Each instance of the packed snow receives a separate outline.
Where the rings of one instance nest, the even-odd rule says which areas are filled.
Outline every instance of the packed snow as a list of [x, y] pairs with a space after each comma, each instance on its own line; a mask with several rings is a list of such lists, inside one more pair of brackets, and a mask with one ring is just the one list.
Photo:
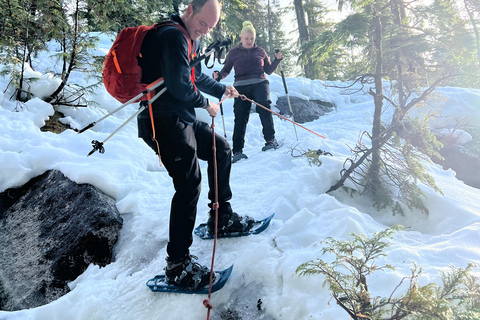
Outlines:
[[[234, 308], [240, 297], [249, 295], [261, 300], [262, 311], [252, 310], [252, 319], [316, 319], [329, 320], [348, 319], [348, 315], [332, 301], [327, 288], [322, 287], [323, 277], [298, 277], [293, 273], [300, 264], [317, 257], [331, 262], [332, 257], [321, 255], [321, 241], [328, 237], [344, 240], [350, 239], [351, 232], [369, 235], [396, 224], [405, 225], [405, 230], [394, 235], [383, 262], [395, 265], [396, 271], [378, 272], [368, 279], [373, 295], [389, 295], [403, 277], [409, 274], [413, 261], [423, 267], [422, 284], [440, 281], [438, 272], [447, 269], [450, 264], [465, 268], [469, 262], [480, 264], [480, 191], [456, 179], [455, 172], [431, 163], [424, 163], [445, 195], [440, 194], [425, 186], [420, 186], [428, 198], [425, 202], [429, 215], [416, 211], [394, 216], [387, 210], [379, 212], [372, 208], [370, 200], [338, 191], [325, 193], [339, 178], [344, 162], [362, 131], [371, 129], [374, 108], [372, 96], [361, 91], [345, 96], [342, 89], [329, 87], [323, 81], [298, 78], [287, 78], [290, 96], [333, 101], [336, 110], [305, 126], [323, 135], [326, 140], [297, 127], [298, 142], [291, 123], [274, 117], [277, 140], [283, 141], [283, 147], [275, 151], [261, 152], [264, 144], [259, 117], [252, 113], [247, 129], [245, 153], [250, 157], [233, 165], [231, 179], [233, 194], [232, 204], [235, 211], [259, 219], [276, 212], [272, 225], [260, 235], [219, 241], [215, 265], [218, 270], [234, 265], [233, 273], [223, 290], [212, 295], [213, 319], [219, 319], [219, 309]], [[202, 303], [205, 296], [153, 293], [144, 285], [148, 279], [161, 272], [165, 265], [170, 203], [174, 191], [171, 180], [153, 152], [137, 136], [136, 121], [132, 121], [105, 144], [105, 153], [85, 157], [91, 149], [91, 140], [102, 141], [137, 110], [138, 105], [130, 105], [82, 134], [69, 130], [59, 134], [39, 131], [46, 119], [54, 113], [53, 106], [39, 99], [53, 91], [60, 81], [44, 70], [56, 68], [56, 62], [46, 52], [39, 57], [34, 71], [30, 68], [26, 73], [39, 79], [31, 84], [31, 92], [37, 97], [24, 104], [9, 100], [13, 93], [8, 78], [0, 78], [0, 192], [12, 187], [18, 187], [49, 169], [59, 170], [76, 183], [91, 183], [115, 199], [125, 224], [114, 252], [114, 262], [103, 268], [92, 265], [70, 285], [71, 292], [48, 305], [14, 312], [0, 312], [1, 320], [24, 319], [46, 320], [61, 319], [156, 319], [168, 320], [205, 319], [206, 310]], [[476, 125], [480, 125], [480, 90], [457, 88], [440, 88], [431, 103], [443, 119], [431, 126], [447, 131], [454, 116], [468, 117]], [[62, 121], [80, 129], [121, 105], [100, 86], [90, 98], [98, 103], [98, 107], [78, 108], [60, 107], [66, 117]], [[292, 146], [303, 149], [322, 149], [334, 155], [322, 157], [322, 166], [310, 166], [306, 157], [292, 157]], [[204, 264], [209, 266], [213, 242], [195, 239], [191, 251]], [[197, 225], [207, 220], [207, 179], [203, 179]], [[224, 101], [226, 134], [230, 143], [233, 129], [233, 100]], [[281, 78], [276, 75], [268, 76], [273, 104], [284, 92]], [[102, 35], [97, 54], [105, 54], [112, 42], [112, 38]], [[220, 114], [215, 120], [217, 133], [224, 135]], [[205, 111], [199, 110], [198, 118], [211, 122]], [[89, 82], [76, 72], [75, 81]], [[223, 83], [233, 83], [233, 72]], [[202, 174], [206, 178], [206, 163], [202, 162]], [[385, 120], [392, 114], [390, 110], [383, 114]], [[464, 136], [463, 143], [472, 137]]]

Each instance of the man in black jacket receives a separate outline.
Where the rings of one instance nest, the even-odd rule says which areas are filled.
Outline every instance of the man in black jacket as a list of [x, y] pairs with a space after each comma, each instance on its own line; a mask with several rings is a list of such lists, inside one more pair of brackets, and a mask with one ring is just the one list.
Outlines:
[[[172, 179], [176, 191], [171, 204], [167, 266], [165, 270], [166, 278], [169, 283], [195, 290], [207, 284], [209, 280], [209, 270], [192, 260], [189, 250], [193, 240], [192, 234], [195, 222], [198, 201], [200, 193], [201, 177], [198, 159], [208, 161], [209, 199], [214, 203], [212, 131], [208, 124], [196, 120], [195, 108], [204, 108], [214, 118], [219, 112], [219, 106], [205, 98], [199, 91], [207, 93], [220, 99], [224, 95], [237, 98], [238, 93], [234, 87], [221, 84], [202, 73], [201, 64], [196, 65], [193, 73], [190, 67], [189, 44], [195, 49], [193, 54], [198, 53], [199, 38], [209, 32], [216, 24], [220, 15], [220, 8], [218, 0], [193, 0], [182, 16], [172, 16], [172, 20], [186, 30], [186, 34], [176, 26], [165, 26], [147, 33], [142, 45], [140, 64], [142, 68], [142, 82], [151, 83], [161, 77], [164, 78], [167, 91], [153, 103], [153, 127], [148, 108], [138, 116], [139, 136], [155, 151], [159, 150], [162, 162]], [[219, 200], [219, 232], [245, 231], [252, 228], [254, 221], [249, 216], [241, 217], [232, 210], [229, 201], [232, 195], [229, 183], [231, 164], [231, 150], [227, 142], [221, 136], [216, 135]], [[210, 231], [214, 232], [213, 222], [214, 212], [211, 208], [208, 224]]]

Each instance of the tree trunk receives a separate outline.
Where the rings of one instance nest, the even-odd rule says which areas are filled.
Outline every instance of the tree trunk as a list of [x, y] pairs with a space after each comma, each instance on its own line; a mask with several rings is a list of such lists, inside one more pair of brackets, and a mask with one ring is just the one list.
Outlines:
[[[15, 15], [16, 15], [12, 7], [12, 5], [10, 1], [8, 0], [6, 2], [8, 10], [8, 16], [12, 17], [12, 20]], [[11, 32], [13, 39], [14, 42], [18, 41], [17, 40], [17, 29], [13, 23], [12, 24], [11, 28], [12, 28]], [[18, 50], [18, 46], [15, 46], [14, 49], [15, 53], [15, 57], [20, 58]]]
[[383, 93], [382, 70], [383, 59], [382, 54], [382, 29], [379, 11], [378, 13], [375, 7], [373, 7], [374, 19], [373, 18], [374, 26], [374, 48], [376, 56], [376, 69], [374, 78], [375, 88], [374, 103], [375, 107], [372, 131], [372, 161], [368, 173], [368, 180], [365, 189], [366, 192], [375, 195], [381, 183], [380, 175], [381, 159], [380, 149], [381, 147], [381, 116], [383, 108]]
[[31, 17], [35, 17], [37, 12], [37, 0], [32, 0], [30, 4], [30, 14], [33, 16]]
[[306, 23], [304, 9], [302, 0], [294, 0], [294, 3], [297, 20], [298, 25], [298, 29], [300, 37], [300, 40], [301, 44], [305, 43], [309, 41], [308, 30]]
[[180, 14], [179, 7], [179, 2], [181, 1], [177, 0], [174, 0], [172, 3], [173, 8], [175, 13], [178, 15]]
[[[294, 5], [297, 19], [299, 35], [300, 39], [300, 45], [304, 45], [309, 41], [309, 37], [308, 30], [305, 18], [305, 14], [302, 0], [294, 0]], [[314, 78], [312, 62], [310, 58], [307, 58], [307, 61], [304, 66], [304, 72], [306, 77], [312, 79]]]
[[306, 12], [309, 29], [309, 34], [311, 34], [313, 30], [312, 31], [312, 26], [314, 26], [317, 21], [317, 18], [314, 12], [313, 5], [311, 4], [311, 0], [306, 0], [307, 6], [305, 10]]
[[267, 29], [268, 37], [267, 41], [268, 45], [268, 52], [271, 53], [273, 48], [272, 47], [272, 41], [273, 43], [272, 36], [271, 15], [271, 11], [270, 0], [268, 0], [267, 5]]
[[331, 186], [327, 193], [330, 192], [334, 191], [343, 186], [345, 182], [361, 164], [371, 155], [372, 151], [372, 149], [368, 149], [361, 157], [359, 160], [354, 163], [352, 163], [350, 167], [344, 172], [342, 174], [341, 178], [335, 185]]
[[[396, 64], [397, 71], [397, 75], [396, 88], [398, 92], [399, 102], [399, 107], [404, 108], [406, 103], [405, 102], [405, 96], [403, 80], [403, 72], [402, 63], [400, 55], [400, 48], [396, 48], [394, 55]], [[402, 20], [400, 14], [399, 6], [397, 0], [391, 0], [390, 5], [391, 3], [391, 9], [393, 17], [394, 23], [398, 29], [398, 30], [402, 31]]]
[[[62, 77], [62, 81], [59, 86], [52, 95], [46, 98], [44, 102], [49, 102], [48, 103], [57, 98], [61, 91], [63, 90], [76, 63], [77, 55], [77, 47], [79, 39], [78, 40], [79, 24], [78, 20], [79, 10], [79, 1], [81, 0], [76, 0], [76, 7], [74, 15], [74, 32], [72, 42], [72, 49], [69, 64], [66, 72]], [[65, 38], [67, 35], [65, 33]]]
[[473, 12], [472, 13], [473, 9], [470, 7], [474, 5], [468, 0], [464, 0], [465, 6], [467, 12], [475, 34], [477, 57], [480, 66], [480, 32], [477, 25]]
[[26, 60], [28, 48], [29, 30], [29, 16], [27, 12], [26, 14], [26, 26], [25, 31], [24, 48], [24, 52], [22, 62], [20, 79], [19, 80], [19, 87], [17, 91], [17, 93], [16, 100], [21, 101], [25, 101], [22, 98], [24, 75], [24, 65]]
[[[220, 16], [219, 20], [213, 30], [211, 34], [214, 42], [223, 40], [223, 32], [222, 23], [222, 19]], [[220, 5], [223, 5], [222, 1], [219, 1]]]

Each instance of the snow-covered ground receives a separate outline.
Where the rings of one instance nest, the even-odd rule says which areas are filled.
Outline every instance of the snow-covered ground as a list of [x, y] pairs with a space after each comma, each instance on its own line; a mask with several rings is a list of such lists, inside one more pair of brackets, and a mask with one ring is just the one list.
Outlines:
[[[325, 193], [338, 179], [345, 160], [350, 154], [348, 146], [354, 146], [361, 131], [370, 129], [373, 116], [372, 96], [361, 93], [342, 95], [340, 89], [326, 88], [323, 82], [290, 77], [287, 81], [291, 95], [329, 100], [335, 103], [337, 110], [305, 125], [328, 138], [322, 139], [302, 129], [297, 129], [301, 149], [322, 149], [332, 153], [334, 157], [324, 156], [322, 167], [310, 166], [306, 158], [292, 158], [290, 146], [297, 144], [291, 123], [274, 118], [277, 139], [285, 141], [283, 147], [275, 151], [262, 152], [263, 140], [258, 115], [252, 114], [247, 131], [245, 152], [250, 158], [233, 165], [231, 183], [234, 194], [232, 205], [237, 212], [259, 218], [276, 213], [270, 228], [260, 235], [219, 241], [216, 263], [218, 270], [234, 264], [234, 271], [226, 286], [212, 297], [213, 306], [233, 306], [233, 300], [241, 294], [261, 299], [265, 314], [258, 318], [291, 320], [308, 319], [336, 320], [349, 318], [335, 303], [329, 304], [330, 296], [328, 290], [322, 287], [323, 277], [298, 278], [293, 272], [302, 263], [315, 258], [331, 260], [331, 256], [321, 256], [321, 241], [327, 237], [346, 240], [352, 232], [370, 235], [391, 225], [403, 224], [406, 230], [394, 235], [384, 261], [397, 267], [396, 271], [379, 272], [367, 280], [374, 295], [389, 295], [404, 275], [408, 275], [413, 260], [424, 268], [421, 284], [439, 280], [438, 272], [447, 269], [450, 264], [465, 268], [469, 262], [480, 263], [480, 191], [466, 185], [455, 178], [455, 172], [427, 163], [427, 170], [436, 180], [444, 196], [422, 185], [430, 215], [407, 211], [405, 217], [393, 215], [387, 211], [377, 212], [367, 199], [338, 192], [331, 194]], [[173, 189], [171, 180], [153, 152], [137, 137], [136, 121], [132, 122], [105, 144], [106, 154], [97, 153], [87, 158], [92, 139], [102, 141], [137, 109], [137, 105], [131, 105], [81, 135], [69, 130], [59, 135], [40, 131], [45, 119], [53, 113], [53, 107], [39, 99], [30, 100], [22, 107], [8, 99], [13, 92], [3, 93], [9, 80], [2, 78], [0, 85], [0, 191], [18, 186], [49, 169], [59, 170], [75, 182], [93, 184], [117, 200], [117, 206], [124, 219], [124, 226], [115, 249], [114, 262], [103, 268], [92, 265], [77, 279], [71, 283], [71, 292], [50, 304], [33, 309], [14, 312], [0, 312], [0, 319], [33, 319], [37, 320], [68, 319], [205, 319], [206, 311], [202, 303], [204, 296], [151, 293], [145, 285], [146, 280], [161, 272], [165, 263], [169, 210]], [[437, 91], [445, 98], [431, 101], [442, 116], [465, 116], [480, 124], [480, 90], [456, 88], [443, 88]], [[81, 128], [120, 105], [100, 87], [91, 98], [100, 104], [98, 108], [62, 109], [72, 127]], [[195, 238], [191, 251], [205, 264], [209, 264], [213, 243]], [[49, 75], [37, 73], [40, 80], [32, 84], [32, 92], [40, 96], [49, 92], [56, 85]], [[284, 94], [281, 78], [275, 75], [269, 77], [273, 103]], [[207, 219], [207, 182], [204, 178], [197, 225]], [[224, 102], [227, 137], [231, 141], [233, 127], [232, 99]], [[35, 69], [42, 70], [55, 65], [44, 53]], [[112, 41], [103, 36], [98, 51], [105, 53]], [[216, 132], [223, 134], [221, 119], [217, 117]], [[238, 292], [247, 288], [257, 288], [254, 292]], [[234, 78], [231, 74], [224, 82], [230, 84]], [[206, 177], [206, 164], [202, 163], [203, 176]], [[198, 117], [210, 121], [204, 112]]]

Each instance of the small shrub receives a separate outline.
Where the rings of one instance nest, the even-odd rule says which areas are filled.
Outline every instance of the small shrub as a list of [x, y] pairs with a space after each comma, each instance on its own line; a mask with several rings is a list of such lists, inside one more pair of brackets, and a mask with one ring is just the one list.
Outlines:
[[[465, 268], [458, 268], [451, 265], [449, 270], [440, 274], [442, 284], [431, 283], [424, 286], [419, 285], [418, 280], [422, 272], [422, 268], [414, 263], [410, 275], [403, 278], [388, 297], [375, 296], [369, 291], [367, 277], [376, 271], [389, 269], [394, 270], [394, 266], [389, 264], [377, 265], [374, 261], [387, 255], [384, 250], [390, 245], [387, 241], [394, 233], [402, 228], [398, 226], [375, 233], [371, 238], [357, 234], [352, 234], [354, 239], [350, 241], [340, 241], [330, 237], [322, 241], [327, 245], [322, 250], [323, 254], [330, 253], [335, 255], [335, 261], [328, 263], [320, 259], [308, 261], [299, 266], [295, 273], [301, 276], [312, 276], [321, 274], [325, 276], [324, 286], [328, 287], [338, 305], [344, 309], [352, 319], [387, 320], [413, 319], [424, 320], [469, 320], [480, 319], [480, 285], [477, 277], [473, 276], [471, 272], [475, 265], [470, 264]], [[405, 284], [409, 285], [407, 291], [402, 294], [397, 293], [398, 289]]]

